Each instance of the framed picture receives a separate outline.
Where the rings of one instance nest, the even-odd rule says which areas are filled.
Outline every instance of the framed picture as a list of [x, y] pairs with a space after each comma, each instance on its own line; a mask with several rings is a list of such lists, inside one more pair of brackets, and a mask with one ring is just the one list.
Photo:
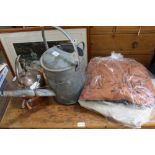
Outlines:
[[3, 46], [2, 45], [1, 40], [0, 42], [0, 64], [5, 63], [7, 63], [10, 70], [10, 74], [14, 75], [14, 72], [9, 60], [6, 54], [6, 52]]
[[[41, 27], [40, 29], [36, 28], [38, 29], [33, 28], [30, 32], [29, 28], [27, 32], [25, 28], [24, 31], [14, 32], [4, 33], [0, 33], [0, 39], [3, 47], [4, 47], [6, 55], [14, 71], [15, 67], [15, 60], [18, 54], [19, 55], [20, 54], [28, 62], [34, 61], [35, 60], [39, 60], [41, 56], [45, 51], [45, 47], [44, 46], [42, 37], [41, 32]], [[87, 47], [87, 28], [81, 27], [77, 28], [68, 28], [64, 30], [68, 32], [69, 32], [74, 39], [75, 39], [77, 43], [83, 41], [85, 44], [84, 57], [85, 63], [86, 65], [88, 60]], [[45, 34], [49, 47], [53, 47], [52, 46], [68, 42], [68, 40], [62, 33], [57, 30], [53, 29], [49, 30], [45, 30]]]

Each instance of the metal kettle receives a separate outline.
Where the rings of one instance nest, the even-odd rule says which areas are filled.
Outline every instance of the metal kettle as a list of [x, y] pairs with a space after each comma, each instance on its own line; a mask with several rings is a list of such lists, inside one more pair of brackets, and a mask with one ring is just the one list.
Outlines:
[[36, 89], [40, 87], [42, 84], [43, 86], [43, 78], [40, 72], [40, 71], [37, 70], [29, 67], [27, 66], [26, 65], [25, 61], [24, 59], [20, 60], [21, 56], [22, 55], [18, 55], [15, 62], [15, 71], [16, 75], [19, 85], [23, 88], [32, 89]]

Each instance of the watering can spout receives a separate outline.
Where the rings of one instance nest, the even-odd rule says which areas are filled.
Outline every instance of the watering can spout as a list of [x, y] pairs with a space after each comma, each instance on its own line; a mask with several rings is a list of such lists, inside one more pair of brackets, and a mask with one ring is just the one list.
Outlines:
[[50, 97], [51, 96], [55, 96], [55, 94], [52, 90], [48, 89], [37, 89], [33, 90], [29, 89], [24, 89], [20, 90], [12, 90], [4, 91], [0, 91], [0, 96], [4, 96], [19, 97], [29, 97], [40, 96], [44, 97], [42, 96], [47, 97], [45, 96], [49, 97], [48, 96]]

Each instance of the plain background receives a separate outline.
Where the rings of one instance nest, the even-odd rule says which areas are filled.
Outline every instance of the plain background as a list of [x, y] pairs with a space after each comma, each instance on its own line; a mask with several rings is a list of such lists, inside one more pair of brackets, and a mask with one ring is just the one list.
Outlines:
[[[155, 26], [155, 1], [151, 0], [140, 1], [136, 0], [61, 0], [0, 0], [0, 26], [48, 26], [52, 25], [67, 26]], [[7, 130], [0, 130], [0, 154], [23, 155], [35, 154], [38, 155], [56, 155], [60, 154], [73, 155], [80, 155], [85, 154], [94, 155], [92, 154], [99, 155], [99, 154], [106, 155], [117, 154], [121, 155], [130, 154], [153, 154], [154, 150], [155, 133], [155, 129], [149, 130], [132, 129], [118, 130], [119, 129], [111, 130], [106, 129], [100, 130], [51, 130], [26, 130], [11, 129]]]

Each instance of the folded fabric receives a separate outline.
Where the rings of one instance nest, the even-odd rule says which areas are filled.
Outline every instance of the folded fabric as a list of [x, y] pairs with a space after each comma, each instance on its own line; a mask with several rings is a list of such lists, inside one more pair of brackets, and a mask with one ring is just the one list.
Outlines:
[[135, 105], [126, 105], [122, 103], [115, 103], [103, 101], [85, 101], [79, 100], [79, 104], [83, 107], [87, 109], [95, 111], [105, 116], [105, 117], [109, 117], [114, 119], [114, 120], [126, 125], [130, 127], [140, 128], [142, 125], [148, 122], [149, 122], [151, 114], [153, 110], [153, 106], [152, 108], [146, 107], [148, 108], [135, 107]]
[[126, 101], [129, 103], [135, 104], [143, 106], [151, 106], [155, 104], [155, 89], [152, 84], [150, 76], [147, 69], [144, 66], [133, 59], [125, 58], [124, 59], [122, 55], [113, 53], [111, 56], [107, 57], [96, 57], [90, 60], [90, 63], [88, 64], [87, 73], [87, 81], [85, 86], [80, 97], [80, 100], [97, 101], [102, 101], [100, 100], [108, 101], [112, 102], [115, 101], [119, 102]]

